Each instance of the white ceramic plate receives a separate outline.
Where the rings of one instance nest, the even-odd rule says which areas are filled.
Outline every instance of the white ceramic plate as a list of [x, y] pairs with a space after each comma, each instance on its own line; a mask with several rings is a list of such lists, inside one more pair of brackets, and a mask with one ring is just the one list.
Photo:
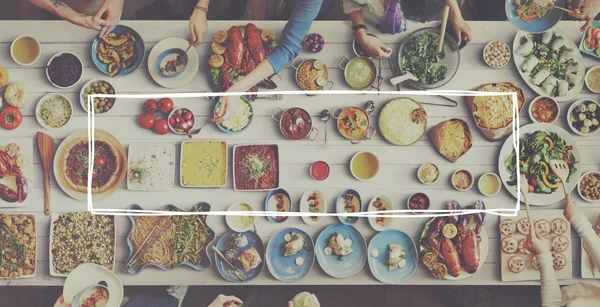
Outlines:
[[[49, 258], [48, 265], [51, 276], [58, 277], [67, 277], [71, 276], [76, 269], [74, 269], [71, 273], [67, 275], [59, 273], [54, 270], [53, 261], [53, 256], [52, 251], [54, 232], [54, 224], [57, 220], [63, 213], [52, 213], [51, 217], [49, 241]], [[113, 220], [114, 233], [115, 237], [114, 236], [113, 257], [113, 272], [116, 265], [116, 246], [117, 242], [116, 235], [116, 221]], [[87, 263], [93, 265], [101, 267], [110, 272], [110, 271], [102, 266], [90, 263]], [[83, 263], [78, 266], [80, 267], [86, 263]], [[78, 292], [73, 294], [71, 298], [78, 293]], [[83, 290], [86, 286], [79, 290], [79, 291]], [[68, 298], [65, 294], [65, 300]], [[87, 286], [92, 285], [91, 283]], [[66, 288], [66, 282], [65, 285]]]
[[[384, 209], [388, 211], [394, 210], [394, 206], [392, 201], [389, 197], [385, 196], [377, 196], [370, 201], [368, 205], [367, 212], [377, 212], [376, 208], [373, 204], [378, 197], [382, 201]], [[376, 222], [377, 217], [368, 217], [368, 221], [370, 225], [374, 230], [378, 231], [382, 231], [386, 230], [390, 228], [394, 219], [395, 218], [389, 217], [384, 218], [383, 225], [378, 225]], [[385, 215], [393, 215], [389, 213]]]
[[99, 265], [88, 263], [79, 266], [71, 272], [65, 281], [63, 288], [63, 296], [66, 303], [71, 303], [74, 297], [86, 288], [97, 284], [103, 281], [107, 284], [109, 295], [109, 297], [105, 307], [119, 307], [123, 298], [124, 292], [123, 284], [117, 276], [105, 268]]
[[[320, 213], [327, 213], [327, 200], [323, 194], [323, 193], [317, 190], [308, 190], [302, 195], [299, 206], [299, 212], [306, 212], [306, 213], [310, 212], [309, 210], [308, 197], [313, 193], [317, 193], [317, 198], [319, 202]], [[307, 224], [311, 226], [320, 224], [324, 220], [325, 216], [318, 216], [315, 222], [310, 216], [302, 216], [302, 220]]]
[[[570, 192], [576, 187], [582, 172], [582, 160], [580, 151], [577, 144], [571, 135], [565, 130], [555, 125], [534, 123], [519, 128], [520, 137], [522, 137], [527, 133], [531, 133], [537, 131], [550, 131], [556, 133], [565, 140], [567, 145], [573, 146], [572, 152], [578, 164], [576, 164], [577, 170], [571, 177], [567, 185], [567, 191]], [[501, 149], [498, 160], [498, 164], [499, 174], [504, 187], [516, 198], [519, 193], [517, 186], [508, 186], [506, 182], [510, 180], [510, 175], [506, 169], [504, 159], [512, 153], [513, 149], [513, 134], [506, 139]], [[530, 193], [526, 196], [529, 204], [537, 206], [545, 206], [554, 204], [564, 199], [564, 193], [560, 187], [550, 194]]]
[[[575, 51], [575, 56], [574, 61], [579, 63], [577, 74], [582, 78], [582, 82], [569, 90], [566, 96], [551, 97], [559, 102], [573, 100], [582, 90], [585, 82], [583, 81], [585, 76], [585, 64], [577, 46], [575, 44], [563, 30], [556, 26], [548, 31], [555, 31], [556, 35], [561, 36], [565, 39], [565, 46], [569, 49]], [[516, 53], [516, 49], [521, 45], [520, 41], [523, 36], [532, 35], [539, 36], [543, 34], [534, 34], [528, 33], [520, 29], [515, 36], [512, 47], [512, 53], [516, 69], [524, 81], [528, 84], [531, 89], [541, 96], [546, 96], [548, 95], [541, 86], [534, 85], [528, 73], [523, 73], [520, 68], [521, 64], [525, 61], [524, 57]]]
[[[127, 188], [130, 190], [148, 190], [153, 191], [170, 190], [174, 187], [175, 165], [175, 147], [171, 144], [131, 144], [128, 149], [128, 161]], [[150, 174], [151, 177], [149, 182], [145, 185], [131, 181], [132, 174], [131, 169], [136, 166], [138, 159], [143, 159], [145, 158], [155, 162], [153, 163], [154, 174]], [[156, 157], [156, 159], [152, 160], [152, 157]]]
[[[37, 190], [33, 188], [34, 184], [31, 180], [33, 179], [33, 169], [34, 165], [33, 156], [33, 140], [31, 139], [17, 138], [19, 139], [0, 139], [0, 150], [4, 150], [6, 146], [11, 143], [17, 144], [20, 148], [19, 152], [30, 160], [26, 167], [21, 168], [21, 171], [26, 179], [30, 179], [27, 182], [29, 189], [28, 197], [21, 203], [16, 202], [10, 203], [0, 199], [0, 208], [17, 207], [24, 207], [34, 198], [35, 190]], [[0, 184], [8, 185], [12, 189], [16, 189], [15, 176], [6, 176], [0, 180]]]
[[157, 43], [152, 49], [148, 57], [148, 68], [150, 75], [155, 82], [164, 87], [169, 88], [177, 88], [185, 86], [193, 80], [197, 73], [199, 68], [199, 57], [195, 47], [193, 46], [187, 51], [188, 61], [185, 71], [181, 75], [171, 78], [161, 77], [155, 68], [156, 61], [159, 55], [164, 51], [174, 48], [185, 50], [189, 47], [189, 42], [182, 38], [173, 38], [175, 37], [165, 39]]

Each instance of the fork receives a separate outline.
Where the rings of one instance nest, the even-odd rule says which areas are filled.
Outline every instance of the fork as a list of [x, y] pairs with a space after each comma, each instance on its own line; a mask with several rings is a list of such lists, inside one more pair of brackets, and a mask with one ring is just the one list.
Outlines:
[[227, 260], [221, 252], [214, 246], [212, 246], [212, 248], [219, 257], [227, 264], [232, 268], [234, 269], [234, 273], [241, 281], [245, 281], [247, 279], [245, 275], [241, 270], [237, 268]]
[[283, 95], [281, 94], [274, 94], [276, 95], [259, 96], [255, 98], [258, 99], [264, 99], [277, 100], [281, 100], [283, 99]]

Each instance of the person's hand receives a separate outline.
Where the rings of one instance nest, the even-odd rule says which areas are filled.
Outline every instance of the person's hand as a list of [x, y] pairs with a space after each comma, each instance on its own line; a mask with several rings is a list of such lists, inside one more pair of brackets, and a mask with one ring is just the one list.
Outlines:
[[207, 23], [207, 17], [206, 12], [198, 9], [195, 9], [192, 14], [189, 21], [190, 39], [193, 45], [197, 45], [202, 42], [202, 37], [207, 31], [208, 26]]
[[465, 43], [469, 43], [471, 40], [471, 29], [469, 26], [462, 17], [460, 18], [453, 19], [451, 23], [457, 38], [457, 43], [460, 47], [462, 41], [464, 35]]
[[232, 307], [238, 305], [242, 305], [243, 303], [240, 299], [234, 296], [226, 296], [221, 294], [207, 307]]
[[94, 18], [95, 17], [83, 14], [82, 15], [78, 15], [78, 16], [71, 20], [76, 25], [90, 29], [99, 31], [108, 24], [108, 22], [104, 20], [100, 19], [98, 20], [94, 20]]
[[61, 295], [57, 300], [54, 305], [54, 307], [71, 307], [71, 304], [69, 303], [65, 303], [64, 301], [64, 297]]
[[392, 54], [392, 48], [386, 45], [380, 40], [375, 37], [367, 35], [367, 31], [359, 31], [355, 34], [358, 42], [368, 55], [373, 57], [380, 58], [389, 58]]
[[100, 33], [100, 37], [103, 37], [109, 34], [118, 24], [121, 18], [122, 13], [123, 9], [123, 4], [124, 0], [104, 0], [103, 4], [93, 18], [95, 20], [101, 20], [103, 15], [106, 14], [104, 18], [106, 25], [101, 28]]
[[550, 251], [550, 242], [543, 236], [538, 233], [534, 228], [534, 224], [530, 222], [530, 231], [527, 237], [527, 241], [525, 243], [525, 247], [531, 252], [535, 255], [539, 255]]
[[569, 222], [573, 216], [581, 212], [582, 212], [582, 210], [577, 204], [572, 202], [569, 195], [567, 195], [565, 199], [564, 211], [563, 213], [565, 217]]
[[576, 13], [574, 14], [569, 13], [569, 15], [579, 20], [585, 20], [585, 24], [579, 29], [582, 33], [589, 26], [591, 22], [600, 12], [600, 1], [596, 0], [589, 0], [585, 1], [575, 0], [567, 0], [568, 8]]

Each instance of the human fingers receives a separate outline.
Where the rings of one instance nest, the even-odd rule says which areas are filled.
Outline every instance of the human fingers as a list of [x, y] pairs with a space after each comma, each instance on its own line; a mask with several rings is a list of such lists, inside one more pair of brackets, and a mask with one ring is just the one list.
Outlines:
[[292, 302], [290, 301], [288, 301], [288, 307], [294, 307]]
[[195, 25], [192, 23], [191, 22], [189, 27], [190, 29], [190, 39], [191, 41], [194, 46], [198, 45], [200, 42], [198, 39], [196, 32]]
[[593, 18], [588, 16], [586, 19], [585, 23], [584, 24], [580, 29], [581, 32], [584, 32], [586, 28], [590, 25]]
[[242, 300], [235, 296], [225, 296], [225, 300], [231, 303], [239, 304], [243, 304], [243, 302]]
[[108, 27], [104, 26], [102, 27], [101, 28], [100, 33], [100, 37], [104, 37], [109, 33], [111, 33], [107, 31], [108, 29]]
[[97, 12], [93, 17], [92, 19], [95, 21], [101, 18], [103, 14], [107, 11], [108, 7], [107, 3], [105, 1]]

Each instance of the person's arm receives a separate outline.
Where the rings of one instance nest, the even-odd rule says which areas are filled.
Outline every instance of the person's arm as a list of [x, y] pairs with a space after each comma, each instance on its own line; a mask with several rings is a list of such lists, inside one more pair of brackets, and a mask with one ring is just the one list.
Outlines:
[[555, 273], [553, 265], [553, 258], [550, 249], [550, 245], [549, 241], [537, 232], [534, 227], [534, 223], [530, 222], [530, 231], [526, 243], [526, 248], [536, 256], [539, 265], [541, 288], [541, 299], [542, 307], [560, 307], [563, 305], [561, 292]]
[[570, 197], [567, 197], [565, 202], [564, 213], [565, 217], [573, 226], [581, 238], [582, 239], [582, 243], [587, 253], [590, 257], [596, 268], [600, 268], [600, 239], [585, 216], [582, 209], [575, 203], [570, 201]]
[[207, 23], [207, 13], [210, 2], [210, 0], [199, 0], [194, 9], [189, 21], [190, 38], [193, 45], [197, 45], [202, 42], [202, 37], [207, 31], [208, 26]]
[[[375, 38], [368, 35], [368, 30], [361, 28], [354, 32], [354, 36], [364, 50], [371, 56], [378, 58], [386, 58], [392, 55], [392, 49], [388, 46], [384, 44], [381, 40]], [[359, 25], [364, 23], [362, 15], [362, 7], [354, 1], [348, 0], [344, 0], [344, 9], [353, 26]]]
[[[271, 65], [274, 72], [279, 73], [284, 66], [298, 56], [304, 38], [317, 15], [324, 0], [301, 0], [296, 5], [289, 20], [284, 28], [282, 32], [282, 39], [280, 45], [273, 50], [266, 58]], [[265, 75], [264, 74], [263, 79], [269, 75]]]
[[460, 9], [456, 0], [448, 0], [448, 5], [450, 8], [450, 18], [451, 24], [455, 33], [457, 37], [457, 44], [460, 45], [462, 41], [462, 36], [465, 35], [465, 42], [467, 43], [471, 41], [471, 30], [468, 24], [467, 24], [462, 16]]
[[75, 11], [68, 6], [61, 0], [28, 0], [33, 4], [65, 20], [77, 25], [87, 28], [100, 31], [103, 27], [108, 25], [108, 22], [102, 19], [94, 20], [95, 17], [84, 14], [79, 13]]

